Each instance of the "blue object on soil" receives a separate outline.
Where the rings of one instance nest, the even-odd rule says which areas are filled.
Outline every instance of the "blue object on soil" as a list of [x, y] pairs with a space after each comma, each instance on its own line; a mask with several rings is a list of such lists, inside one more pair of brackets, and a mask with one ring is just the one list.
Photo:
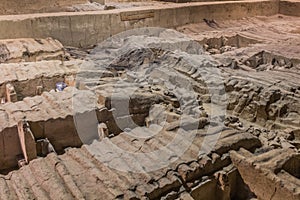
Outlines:
[[56, 87], [57, 91], [62, 91], [68, 86], [63, 82], [58, 82], [57, 84], [56, 82]]

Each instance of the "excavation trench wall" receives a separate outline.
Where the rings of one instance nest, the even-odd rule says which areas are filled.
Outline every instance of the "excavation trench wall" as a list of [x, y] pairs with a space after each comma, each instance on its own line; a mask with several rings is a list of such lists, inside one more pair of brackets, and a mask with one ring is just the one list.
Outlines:
[[17, 166], [17, 156], [21, 154], [22, 154], [22, 152], [18, 135], [17, 127], [10, 127], [12, 128], [7, 128], [0, 133], [0, 171], [8, 169]]
[[[66, 118], [50, 119], [46, 121], [42, 121], [30, 123], [31, 125], [31, 129], [34, 135], [35, 139], [41, 139], [48, 138], [51, 142], [58, 153], [62, 153], [64, 150], [64, 148], [71, 147], [80, 147], [82, 144], [80, 139], [76, 131], [73, 118], [72, 116], [67, 116]], [[17, 159], [18, 155], [22, 155], [22, 151], [18, 134], [18, 130], [17, 126], [4, 129], [0, 134], [0, 170], [8, 170], [11, 168], [17, 167]]]
[[[22, 81], [18, 81], [10, 82], [14, 87], [17, 95], [17, 100], [19, 101], [25, 98], [26, 97], [31, 97], [37, 95], [36, 91], [38, 86], [42, 86], [42, 91], [49, 91], [55, 89], [55, 84], [57, 83], [65, 80], [64, 75], [57, 75], [59, 76], [49, 77], [41, 77], [39, 78]], [[6, 84], [2, 84], [1, 86], [0, 84], [0, 98], [2, 98], [6, 97]]]
[[280, 5], [278, 6], [280, 6], [279, 13], [281, 14], [295, 16], [300, 16], [300, 1], [295, 0], [291, 0], [289, 1], [280, 1]]
[[52, 37], [59, 40], [65, 45], [80, 47], [86, 47], [94, 45], [115, 34], [131, 29], [143, 27], [159, 27], [172, 28], [190, 23], [194, 23], [203, 22], [203, 18], [220, 20], [229, 19], [239, 19], [244, 17], [259, 16], [257, 15], [265, 16], [276, 15], [279, 11], [279, 5], [278, 1], [270, 0], [257, 0], [253, 1], [237, 1], [215, 2], [205, 2], [181, 4], [170, 4], [158, 7], [154, 6], [113, 10], [88, 12], [68, 13], [56, 13], [9, 16], [0, 16], [0, 39], [13, 38], [25, 38], [23, 37], [39, 38]]

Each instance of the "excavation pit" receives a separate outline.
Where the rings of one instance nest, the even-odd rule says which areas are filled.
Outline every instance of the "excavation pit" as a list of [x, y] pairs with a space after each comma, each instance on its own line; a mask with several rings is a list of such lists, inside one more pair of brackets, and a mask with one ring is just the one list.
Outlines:
[[[269, 0], [241, 1], [161, 2], [147, 1], [143, 2], [107, 1], [88, 2], [84, 0], [24, 2], [24, 9], [15, 9], [16, 1], [5, 2], [0, 10], [0, 97], [2, 101], [0, 108], [0, 199], [135, 199], [208, 200], [281, 199], [295, 200], [300, 198], [299, 183], [299, 126], [300, 122], [299, 57], [299, 2], [292, 0], [273, 1]], [[55, 91], [56, 84], [61, 82], [69, 85], [62, 91]]]
[[235, 50], [235, 49], [249, 46], [252, 44], [256, 44], [260, 41], [250, 38], [237, 34], [238, 35], [230, 36], [222, 36], [218, 38], [206, 38], [203, 40], [199, 42], [199, 43], [203, 45], [205, 50], [211, 54], [221, 54], [226, 52]]

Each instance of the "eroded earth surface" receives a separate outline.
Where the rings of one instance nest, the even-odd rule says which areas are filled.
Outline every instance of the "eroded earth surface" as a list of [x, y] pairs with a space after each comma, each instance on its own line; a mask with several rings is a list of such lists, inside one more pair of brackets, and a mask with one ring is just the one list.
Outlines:
[[[0, 170], [0, 199], [179, 199], [183, 200], [198, 199], [300, 199], [300, 84], [300, 20], [296, 17], [278, 15], [270, 17], [257, 17], [226, 21], [207, 19], [198, 24], [191, 24], [171, 30], [159, 29], [141, 29], [116, 36], [91, 49], [78, 49], [71, 47], [63, 47], [56, 39], [39, 39], [0, 40], [0, 66], [5, 75], [1, 74], [0, 95], [2, 103], [0, 107]], [[64, 82], [69, 86], [62, 91], [54, 91], [57, 82]]]

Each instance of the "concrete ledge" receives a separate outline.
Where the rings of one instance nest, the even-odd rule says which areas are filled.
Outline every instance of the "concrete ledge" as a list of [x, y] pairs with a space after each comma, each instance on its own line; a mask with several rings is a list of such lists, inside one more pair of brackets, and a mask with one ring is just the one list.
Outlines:
[[167, 4], [161, 7], [154, 6], [115, 10], [100, 11], [71, 13], [57, 13], [5, 16], [0, 16], [0, 39], [13, 38], [22, 38], [26, 37], [37, 38], [42, 38], [51, 37], [59, 40], [65, 45], [80, 47], [85, 47], [94, 45], [102, 41], [110, 36], [126, 30], [143, 27], [159, 27], [172, 28], [190, 23], [195, 23], [202, 22], [203, 18], [214, 19], [237, 19], [259, 15], [266, 16], [277, 14], [279, 10], [279, 6], [278, 1], [272, 0], [251, 0], [249, 1], [204, 2], [180, 4]]
[[280, 1], [280, 5], [279, 12], [281, 14], [295, 16], [300, 16], [300, 1], [298, 0], [282, 0], [284, 1]]

